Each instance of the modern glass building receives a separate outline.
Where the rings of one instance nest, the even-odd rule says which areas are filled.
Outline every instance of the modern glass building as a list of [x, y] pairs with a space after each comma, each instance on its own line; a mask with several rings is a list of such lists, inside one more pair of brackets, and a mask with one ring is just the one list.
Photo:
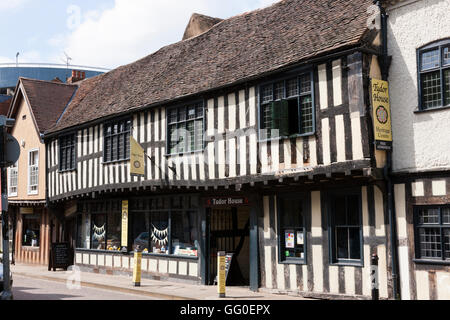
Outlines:
[[0, 94], [6, 94], [7, 89], [14, 89], [17, 83], [19, 77], [23, 77], [40, 80], [45, 80], [49, 81], [54, 79], [57, 77], [64, 82], [71, 76], [73, 70], [85, 72], [87, 79], [109, 71], [108, 69], [79, 66], [56, 64], [44, 64], [32, 63], [22, 64], [9, 63], [7, 64], [0, 64]]

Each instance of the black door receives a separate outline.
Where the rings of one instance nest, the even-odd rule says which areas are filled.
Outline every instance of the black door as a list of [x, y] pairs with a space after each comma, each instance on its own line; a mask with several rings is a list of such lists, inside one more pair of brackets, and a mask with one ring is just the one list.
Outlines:
[[228, 254], [232, 253], [234, 254], [227, 281], [227, 285], [232, 286], [249, 286], [249, 211], [245, 209], [229, 208], [225, 209], [215, 209], [210, 211], [210, 252], [209, 281], [209, 285], [214, 285], [216, 280], [217, 272], [217, 252], [224, 251]]

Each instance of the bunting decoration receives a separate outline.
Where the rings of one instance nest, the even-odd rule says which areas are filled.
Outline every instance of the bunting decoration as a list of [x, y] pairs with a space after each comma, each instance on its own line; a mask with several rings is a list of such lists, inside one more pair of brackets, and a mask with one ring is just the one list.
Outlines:
[[158, 229], [153, 225], [152, 224], [153, 230], [152, 235], [151, 237], [153, 242], [159, 245], [160, 246], [164, 246], [168, 244], [168, 228], [164, 230], [160, 230]]
[[105, 226], [107, 225], [104, 225], [100, 228], [95, 225], [94, 224], [93, 230], [94, 228], [94, 232], [93, 235], [94, 239], [98, 241], [102, 241], [105, 237], [106, 235], [106, 231]]

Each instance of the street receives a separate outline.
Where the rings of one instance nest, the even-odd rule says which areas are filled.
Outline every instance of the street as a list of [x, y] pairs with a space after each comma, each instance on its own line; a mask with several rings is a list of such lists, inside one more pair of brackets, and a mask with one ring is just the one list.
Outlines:
[[13, 290], [14, 300], [158, 300], [158, 299], [132, 294], [101, 289], [83, 287], [79, 290], [71, 290], [67, 288], [65, 283], [38, 279], [15, 275], [14, 278]]

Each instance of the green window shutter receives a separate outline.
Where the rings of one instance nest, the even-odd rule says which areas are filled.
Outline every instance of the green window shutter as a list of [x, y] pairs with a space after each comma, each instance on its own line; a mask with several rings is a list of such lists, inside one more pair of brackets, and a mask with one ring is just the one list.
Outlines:
[[280, 117], [279, 124], [280, 136], [289, 136], [289, 105], [287, 100], [282, 100], [280, 104]]

